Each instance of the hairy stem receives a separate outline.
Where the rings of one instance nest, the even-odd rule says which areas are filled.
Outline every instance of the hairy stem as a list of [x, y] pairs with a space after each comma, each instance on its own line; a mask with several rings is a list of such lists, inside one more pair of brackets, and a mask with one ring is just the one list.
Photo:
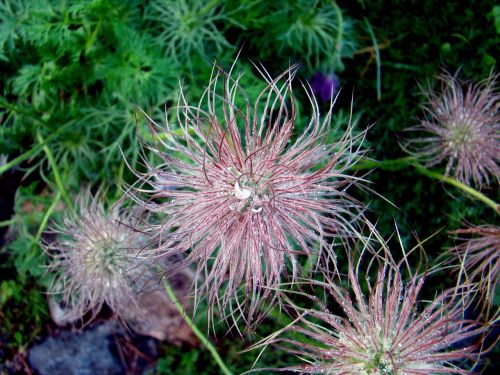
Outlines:
[[365, 18], [365, 23], [368, 31], [372, 40], [374, 52], [375, 52], [376, 71], [376, 75], [377, 79], [376, 80], [377, 100], [381, 102], [381, 64], [379, 46], [372, 28], [367, 18]]
[[462, 190], [471, 196], [481, 201], [494, 210], [498, 215], [500, 212], [500, 205], [480, 192], [465, 184], [453, 178], [444, 175], [434, 171], [429, 170], [417, 163], [411, 163], [412, 166], [417, 169], [418, 172], [424, 175], [444, 182], [448, 184], [456, 187]]
[[40, 241], [42, 234], [46, 227], [49, 219], [57, 205], [57, 204], [61, 198], [61, 191], [57, 191], [56, 195], [54, 199], [49, 207], [46, 212], [45, 212], [41, 222], [34, 239], [33, 241], [34, 245], [38, 245]]
[[352, 167], [353, 170], [361, 170], [377, 168], [391, 171], [400, 170], [408, 166], [412, 166], [421, 174], [426, 176], [443, 182], [460, 189], [472, 197], [482, 202], [494, 210], [498, 214], [500, 214], [500, 205], [480, 192], [469, 186], [453, 178], [434, 171], [432, 171], [419, 164], [414, 157], [409, 156], [397, 159], [379, 161], [368, 159], [366, 159]]
[[173, 290], [167, 281], [164, 281], [164, 286], [168, 296], [178, 311], [183, 317], [187, 325], [189, 326], [200, 341], [208, 350], [212, 356], [219, 366], [223, 374], [228, 375], [232, 375], [232, 373], [226, 365], [220, 356], [216, 349], [203, 333], [199, 330], [190, 317], [188, 316], [180, 302], [178, 300]]
[[59, 169], [57, 168], [57, 164], [53, 155], [50, 149], [47, 145], [39, 132], [38, 132], [36, 136], [39, 143], [44, 144], [43, 149], [46, 155], [54, 175], [55, 182], [63, 198], [69, 209], [74, 210], [74, 205], [70, 198], [62, 181], [63, 181], [59, 172]]

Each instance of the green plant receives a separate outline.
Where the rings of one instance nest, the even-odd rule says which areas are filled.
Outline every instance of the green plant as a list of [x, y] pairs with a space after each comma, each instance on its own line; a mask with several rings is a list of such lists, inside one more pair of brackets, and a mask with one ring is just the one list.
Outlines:
[[38, 132], [44, 140], [56, 133], [56, 139], [51, 139], [49, 143], [57, 165], [62, 169], [68, 165], [74, 166], [73, 172], [93, 182], [103, 179], [113, 181], [118, 170], [106, 166], [118, 166], [124, 163], [119, 147], [134, 161], [137, 157], [139, 148], [134, 136], [136, 106], [146, 107], [150, 105], [156, 111], [160, 110], [163, 104], [175, 92], [176, 82], [175, 65], [161, 54], [159, 46], [151, 35], [142, 31], [138, 7], [132, 2], [89, 0], [73, 3], [62, 1], [31, 1], [25, 0], [15, 5], [7, 1], [2, 3], [5, 29], [0, 32], [3, 59], [9, 66], [0, 104], [6, 118], [0, 134], [0, 144], [13, 154], [23, 149], [33, 147], [37, 142], [32, 136]]
[[192, 55], [198, 55], [213, 60], [215, 51], [218, 54], [233, 48], [217, 25], [226, 25], [232, 21], [224, 12], [224, 1], [218, 0], [213, 0], [208, 3], [200, 0], [162, 0], [150, 3], [146, 6], [146, 18], [158, 42], [162, 47], [166, 56], [171, 57], [176, 61], [186, 64], [191, 64]]
[[242, 24], [248, 25], [240, 37], [244, 41], [248, 41], [258, 50], [258, 54], [265, 59], [271, 59], [277, 54], [282, 55], [291, 61], [300, 61], [305, 63], [309, 70], [342, 71], [345, 67], [342, 59], [351, 57], [358, 45], [357, 38], [358, 31], [355, 27], [355, 22], [344, 14], [335, 1], [317, 0], [312, 2], [305, 0], [294, 1], [281, 0], [272, 2], [258, 1], [251, 2], [245, 7], [236, 8], [234, 17]]

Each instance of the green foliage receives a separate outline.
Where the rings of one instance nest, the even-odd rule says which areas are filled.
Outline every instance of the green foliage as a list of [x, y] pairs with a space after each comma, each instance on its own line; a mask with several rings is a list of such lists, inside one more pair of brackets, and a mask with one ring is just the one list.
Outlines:
[[223, 30], [219, 30], [218, 25], [226, 25], [232, 21], [223, 11], [224, 2], [219, 0], [213, 0], [209, 2], [198, 0], [162, 0], [149, 3], [146, 8], [146, 17], [153, 33], [164, 51], [165, 55], [172, 58], [178, 62], [189, 64], [193, 55], [198, 55], [213, 60], [215, 52], [219, 53], [233, 49], [223, 34]]
[[[258, 65], [260, 61], [273, 77], [291, 64], [302, 63], [299, 78], [309, 78], [314, 71], [335, 72], [344, 86], [334, 110], [333, 130], [327, 137], [328, 142], [338, 139], [347, 124], [353, 103], [357, 130], [373, 124], [368, 133], [368, 157], [380, 160], [405, 157], [397, 142], [408, 135], [402, 131], [417, 122], [422, 114], [419, 84], [435, 84], [434, 78], [442, 67], [464, 79], [479, 81], [498, 68], [500, 37], [500, 7], [486, 0], [476, 1], [464, 7], [457, 2], [447, 2], [437, 6], [435, 1], [313, 1], [165, 0], [146, 2], [135, 0], [0, 0], [0, 153], [15, 163], [34, 183], [27, 182], [18, 190], [10, 230], [12, 240], [0, 250], [0, 333], [10, 351], [22, 351], [39, 336], [48, 319], [44, 289], [50, 278], [43, 267], [46, 260], [38, 244], [53, 220], [59, 220], [66, 192], [68, 201], [83, 187], [106, 187], [113, 200], [122, 193], [122, 187], [137, 180], [126, 163], [136, 170], [141, 170], [141, 147], [137, 134], [147, 141], [151, 140], [141, 108], [161, 124], [165, 108], [175, 108], [181, 82], [188, 102], [197, 105], [211, 76], [214, 58], [223, 69], [229, 69], [237, 55], [241, 54], [234, 73], [242, 72], [240, 83], [252, 103], [265, 86], [259, 72], [247, 62], [247, 56]], [[386, 238], [393, 232], [395, 219], [407, 248], [416, 243], [412, 230], [421, 239], [437, 233], [425, 246], [431, 266], [452, 243], [446, 233], [468, 221], [475, 224], [493, 223], [496, 219], [488, 208], [458, 192], [396, 163], [393, 168], [375, 171], [367, 176], [372, 188], [393, 204], [373, 194], [359, 194], [358, 198], [369, 205], [368, 215]], [[178, 349], [168, 347], [156, 370], [162, 374], [217, 373], [218, 369], [207, 351], [199, 349]], [[234, 337], [214, 342], [231, 369], [243, 372], [250, 369], [258, 353], [239, 353], [250, 344]], [[297, 135], [310, 117], [308, 99], [297, 86]], [[284, 355], [276, 355], [267, 350], [256, 367], [282, 367], [291, 363]], [[265, 336], [276, 330], [277, 322], [269, 318], [258, 333]], [[452, 276], [445, 273], [436, 289], [446, 286]], [[207, 326], [200, 309], [197, 324], [202, 328]], [[236, 103], [241, 109], [245, 105], [244, 96], [237, 96]], [[217, 337], [224, 337], [225, 331], [217, 326]], [[431, 297], [435, 290], [426, 290], [425, 294]], [[486, 194], [494, 198], [495, 192], [488, 190]], [[146, 158], [154, 157], [145, 149]], [[494, 303], [498, 306], [498, 291]]]
[[22, 284], [15, 280], [9, 279], [0, 282], [0, 311], [2, 311], [1, 317], [0, 334], [5, 340], [3, 343], [7, 349], [22, 351], [26, 349], [34, 340], [38, 338], [48, 315], [47, 310], [46, 299], [41, 290], [35, 287], [32, 280], [27, 284]]
[[9, 261], [13, 263], [18, 273], [18, 279], [21, 283], [25, 283], [31, 279], [37, 279], [40, 285], [46, 285], [48, 276], [44, 268], [46, 262], [46, 258], [39, 246], [43, 232], [47, 229], [49, 214], [55, 219], [61, 211], [61, 205], [56, 211], [56, 205], [58, 201], [57, 197], [50, 195], [45, 192], [41, 194], [36, 190], [38, 184], [34, 183], [29, 186], [20, 188], [17, 194], [14, 211], [13, 221], [16, 225], [12, 235], [15, 239], [6, 246], [6, 250], [10, 255]]
[[[437, 13], [434, 1], [411, 2], [365, 2], [363, 9], [353, 4], [348, 7], [350, 11], [368, 19], [379, 41], [388, 41], [388, 47], [380, 48], [381, 62], [381, 102], [371, 95], [376, 77], [375, 69], [367, 69], [361, 54], [342, 76], [346, 81], [355, 82], [355, 109], [363, 111], [362, 121], [375, 124], [368, 133], [368, 139], [372, 145], [369, 156], [379, 160], [400, 158], [406, 156], [398, 143], [411, 136], [405, 129], [416, 124], [423, 115], [421, 106], [423, 102], [422, 87], [437, 85], [435, 77], [443, 68], [453, 73], [459, 71], [459, 78], [479, 81], [487, 77], [496, 66], [487, 56], [498, 56], [498, 37], [492, 21], [486, 16], [491, 10], [491, 2], [479, 1], [469, 7], [462, 7], [454, 2], [444, 3]], [[410, 234], [413, 230], [421, 239], [441, 231], [425, 248], [431, 254], [438, 255], [451, 244], [447, 237], [447, 231], [459, 228], [466, 221], [478, 224], [495, 222], [495, 217], [486, 208], [455, 190], [438, 184], [434, 181], [415, 174], [412, 169], [373, 173], [367, 178], [374, 182], [373, 188], [398, 208], [378, 199], [371, 202], [372, 218], [378, 221], [378, 227], [384, 233], [391, 233], [394, 218], [401, 227], [408, 245], [415, 242]]]
[[[206, 363], [210, 363], [210, 358], [205, 358], [207, 361], [200, 361], [200, 357], [206, 357], [199, 350], [183, 350], [175, 349], [173, 350], [169, 350], [168, 356], [163, 357], [158, 361], [156, 369], [157, 374], [166, 375], [179, 375], [187, 373], [208, 374], [217, 372], [217, 368], [212, 366], [207, 366]], [[204, 364], [201, 369], [199, 366], [200, 362]]]
[[497, 6], [494, 6], [489, 14], [493, 19], [493, 21], [496, 31], [497, 34], [500, 34], [500, 7], [499, 5], [495, 5]]
[[276, 55], [285, 56], [291, 62], [304, 62], [310, 70], [320, 69], [329, 72], [340, 71], [344, 70], [343, 59], [351, 57], [357, 46], [357, 31], [355, 27], [355, 22], [344, 14], [334, 1], [317, 0], [313, 1], [304, 0], [294, 1], [281, 0], [272, 2], [258, 1], [251, 2], [247, 7], [240, 7], [234, 16], [240, 24], [249, 24], [241, 36], [242, 39], [254, 45], [258, 50], [258, 58], [273, 59]]
[[109, 165], [119, 165], [123, 160], [118, 145], [123, 148], [125, 156], [133, 160], [137, 158], [138, 146], [134, 139], [134, 130], [136, 123], [136, 106], [146, 107], [150, 104], [159, 109], [167, 98], [176, 92], [175, 65], [163, 56], [152, 35], [140, 31], [139, 9], [132, 2], [87, 0], [73, 4], [63, 1], [24, 1], [15, 6], [6, 2], [2, 5], [11, 12], [3, 14], [4, 20], [13, 29], [2, 32], [2, 55], [13, 70], [6, 79], [4, 98], [0, 103], [7, 111], [7, 118], [1, 134], [0, 144], [13, 153], [18, 149], [34, 143], [31, 137], [37, 130], [44, 139], [55, 132], [58, 139], [50, 144], [57, 163], [61, 165], [74, 165], [80, 176], [95, 183], [100, 179], [109, 180], [114, 177]]

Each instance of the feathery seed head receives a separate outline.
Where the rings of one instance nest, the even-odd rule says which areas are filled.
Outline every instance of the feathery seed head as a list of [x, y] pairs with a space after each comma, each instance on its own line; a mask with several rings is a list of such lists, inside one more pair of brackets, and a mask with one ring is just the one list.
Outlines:
[[428, 133], [426, 137], [410, 141], [409, 144], [418, 145], [416, 155], [427, 159], [428, 165], [435, 165], [443, 161], [447, 162], [446, 175], [452, 174], [462, 182], [468, 184], [472, 181], [477, 186], [489, 183], [490, 175], [498, 182], [500, 171], [498, 164], [500, 152], [500, 95], [496, 86], [497, 76], [492, 75], [485, 80], [476, 84], [463, 84], [454, 77], [446, 73], [438, 77], [442, 84], [442, 93], [430, 90], [426, 94], [428, 102], [424, 108], [428, 118], [422, 120], [420, 125], [411, 129]]
[[144, 241], [143, 235], [132, 229], [135, 224], [131, 212], [124, 211], [119, 204], [108, 210], [104, 208], [99, 196], [92, 197], [91, 192], [87, 191], [78, 197], [75, 213], [68, 211], [61, 226], [54, 230], [58, 237], [55, 242], [43, 245], [44, 249], [52, 258], [48, 268], [57, 275], [51, 286], [51, 293], [62, 296], [62, 302], [66, 315], [63, 320], [72, 321], [82, 318], [84, 314], [91, 312], [96, 315], [103, 305], [107, 304], [116, 314], [120, 315], [131, 309], [138, 309], [136, 297], [139, 287], [134, 289], [133, 284], [137, 284], [138, 278], [145, 276], [144, 255], [141, 251]]
[[[259, 302], [277, 296], [273, 290], [289, 269], [294, 280], [300, 269], [298, 254], [310, 256], [317, 254], [334, 257], [331, 238], [345, 240], [359, 236], [357, 223], [362, 216], [357, 203], [347, 195], [346, 188], [356, 180], [344, 173], [355, 161], [361, 152], [357, 143], [364, 136], [352, 137], [350, 123], [343, 138], [333, 145], [325, 143], [332, 116], [331, 110], [322, 120], [315, 99], [308, 89], [304, 87], [312, 107], [311, 119], [305, 127], [297, 129], [295, 105], [292, 93], [292, 81], [298, 66], [293, 66], [273, 80], [265, 70], [260, 71], [268, 84], [253, 104], [240, 86], [241, 75], [236, 78], [216, 67], [203, 99], [197, 107], [190, 106], [182, 95], [176, 115], [178, 129], [168, 122], [163, 129], [151, 121], [158, 144], [153, 150], [165, 161], [160, 165], [148, 165], [152, 196], [162, 198], [160, 203], [147, 203], [148, 209], [164, 213], [166, 218], [160, 229], [166, 256], [179, 252], [189, 253], [185, 262], [195, 262], [199, 276], [204, 276], [202, 287], [197, 287], [198, 295], [207, 292], [209, 309], [218, 308], [223, 317], [244, 318], [246, 325], [256, 321]], [[162, 228], [172, 229], [167, 236]]]
[[464, 340], [473, 340], [485, 329], [474, 322], [463, 319], [464, 297], [457, 289], [450, 289], [436, 296], [432, 301], [424, 302], [418, 298], [424, 284], [424, 277], [415, 275], [405, 282], [398, 266], [387, 263], [380, 266], [374, 284], [368, 280], [368, 296], [364, 295], [359, 275], [351, 264], [349, 272], [350, 291], [329, 279], [322, 285], [333, 300], [333, 306], [338, 306], [339, 315], [332, 313], [314, 297], [319, 306], [318, 310], [295, 307], [300, 315], [291, 325], [257, 345], [262, 346], [274, 343], [309, 363], [285, 369], [312, 373], [341, 374], [391, 374], [395, 375], [451, 373], [462, 374], [470, 373], [456, 366], [451, 362], [477, 358], [477, 345], [464, 344]]
[[479, 290], [484, 293], [487, 302], [491, 302], [495, 294], [496, 287], [500, 280], [500, 227], [493, 225], [481, 225], [457, 230], [452, 233], [467, 236], [467, 238], [460, 238], [464, 241], [449, 251], [453, 258], [458, 258], [459, 267], [466, 272], [466, 277], [472, 282], [479, 285]]

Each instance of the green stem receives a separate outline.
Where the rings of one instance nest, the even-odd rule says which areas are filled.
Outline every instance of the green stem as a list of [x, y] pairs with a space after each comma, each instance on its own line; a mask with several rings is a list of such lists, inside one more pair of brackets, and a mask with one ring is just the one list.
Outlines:
[[193, 322], [191, 318], [187, 315], [183, 307], [177, 298], [174, 292], [170, 286], [167, 281], [164, 281], [164, 286], [166, 290], [167, 294], [179, 313], [183, 316], [186, 323], [193, 331], [203, 345], [208, 349], [212, 356], [219, 366], [223, 374], [228, 375], [232, 375], [232, 373], [226, 365], [220, 356], [216, 349], [200, 330], [196, 326]]
[[49, 140], [49, 138], [42, 144], [40, 144], [36, 146], [24, 153], [13, 159], [9, 162], [1, 166], [0, 167], [0, 176], [8, 170], [28, 159], [36, 155], [46, 145]]
[[462, 190], [471, 196], [481, 201], [494, 210], [497, 214], [500, 213], [500, 205], [480, 192], [465, 184], [453, 178], [444, 175], [437, 172], [431, 171], [417, 163], [411, 163], [412, 166], [420, 173], [424, 175], [444, 182], [448, 184], [456, 187]]
[[480, 192], [469, 186], [455, 179], [434, 171], [429, 170], [418, 163], [414, 157], [411, 156], [402, 158], [390, 160], [379, 161], [368, 159], [363, 160], [352, 167], [351, 170], [361, 170], [379, 168], [391, 171], [400, 170], [408, 166], [412, 166], [421, 174], [426, 176], [443, 182], [460, 189], [472, 197], [477, 199], [491, 208], [498, 214], [500, 213], [500, 205]]
[[18, 220], [15, 218], [7, 220], [3, 221], [0, 221], [0, 228], [3, 227], [10, 226], [10, 225], [15, 223]]
[[381, 99], [381, 66], [380, 53], [377, 40], [376, 39], [375, 35], [371, 26], [367, 18], [364, 18], [365, 22], [372, 41], [375, 54], [376, 66], [376, 75], [377, 79], [376, 80], [377, 100], [380, 101]]
[[55, 196], [53, 201], [45, 213], [40, 224], [33, 242], [34, 242], [35, 245], [39, 243], [42, 234], [46, 226], [49, 219], [57, 204], [61, 198], [61, 191], [57, 191], [56, 196]]
[[203, 16], [210, 11], [213, 7], [217, 6], [220, 1], [221, 0], [214, 0], [209, 3], [203, 8], [198, 12], [198, 16]]
[[415, 158], [411, 156], [395, 159], [390, 160], [378, 161], [370, 159], [365, 159], [358, 163], [353, 166], [350, 170], [364, 170], [378, 168], [391, 171], [404, 169], [406, 167], [412, 162], [415, 161]]
[[57, 186], [62, 195], [63, 199], [64, 199], [67, 206], [72, 210], [74, 210], [74, 206], [65, 188], [54, 157], [50, 149], [44, 140], [39, 132], [37, 132], [36, 136], [39, 143], [44, 144], [43, 149], [46, 155], [50, 165], [54, 174], [54, 178]]
[[85, 47], [85, 51], [87, 52], [94, 43], [98, 33], [101, 27], [102, 22], [102, 18], [100, 17], [97, 24], [96, 28], [93, 31], [90, 37], [87, 41]]

